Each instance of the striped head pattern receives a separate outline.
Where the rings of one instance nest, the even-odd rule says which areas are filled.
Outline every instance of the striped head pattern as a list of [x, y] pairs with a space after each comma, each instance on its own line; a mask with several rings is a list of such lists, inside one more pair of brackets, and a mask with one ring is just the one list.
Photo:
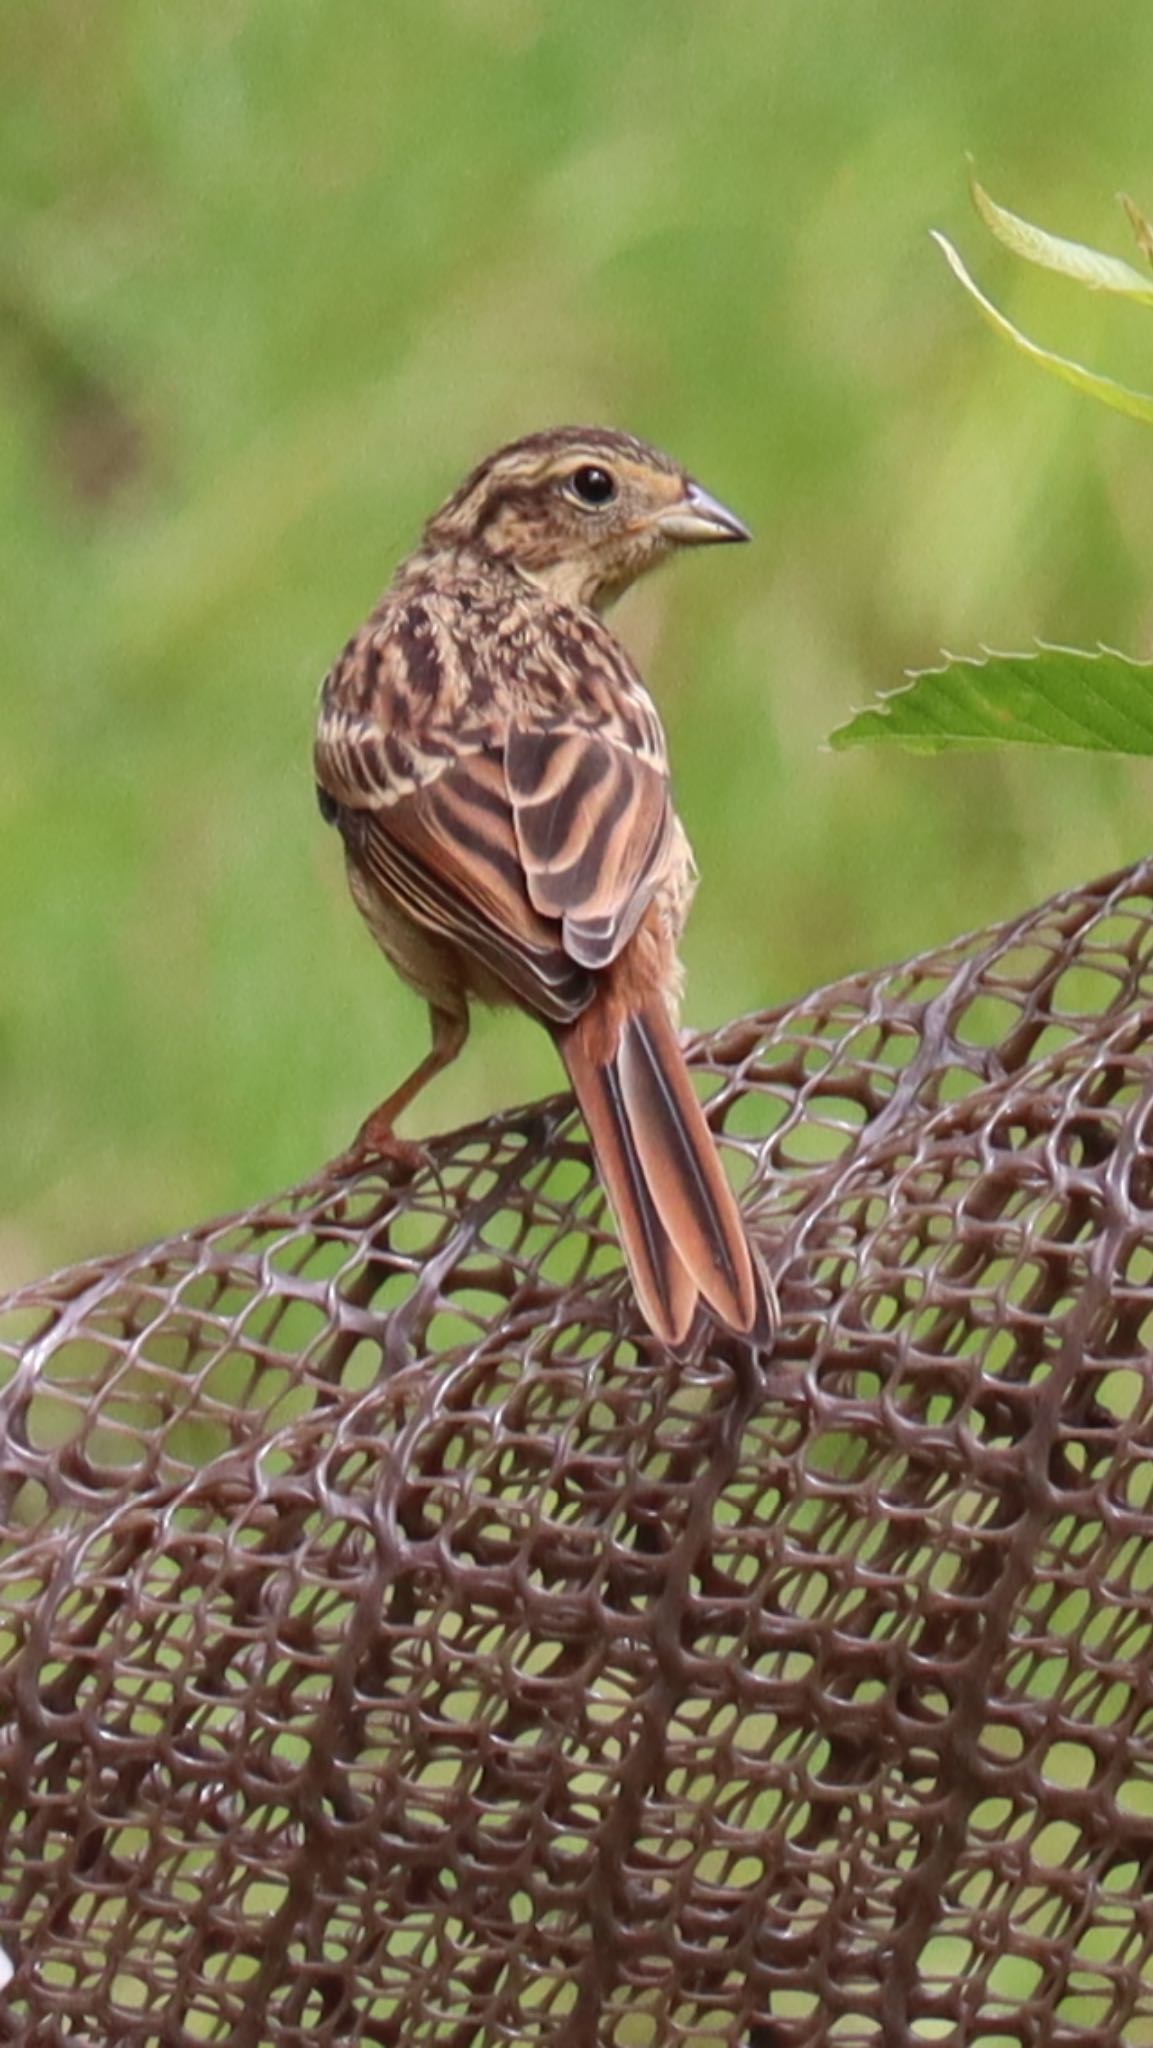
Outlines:
[[468, 548], [512, 568], [562, 602], [602, 607], [679, 546], [750, 538], [746, 527], [667, 455], [631, 435], [599, 428], [564, 427], [528, 436], [497, 451], [477, 467], [431, 519], [425, 531], [422, 553]]

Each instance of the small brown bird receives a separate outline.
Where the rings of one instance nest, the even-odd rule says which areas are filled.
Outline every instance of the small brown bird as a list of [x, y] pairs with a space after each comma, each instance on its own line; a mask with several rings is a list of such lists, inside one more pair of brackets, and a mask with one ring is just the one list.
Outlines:
[[355, 1155], [403, 1150], [393, 1120], [465, 1044], [469, 1001], [520, 1004], [552, 1031], [584, 1115], [644, 1316], [656, 1336], [675, 1346], [686, 1338], [700, 1302], [723, 1324], [761, 1344], [772, 1334], [776, 1308], [686, 1069], [674, 1024], [682, 977], [676, 949], [696, 881], [690, 848], [671, 801], [663, 726], [635, 668], [598, 614], [631, 583], [681, 546], [748, 539], [747, 528], [665, 455], [626, 434], [579, 426], [535, 434], [502, 449], [478, 466], [435, 515], [363, 629], [349, 643], [324, 683], [314, 761], [322, 811], [342, 832], [352, 893], [381, 949], [431, 1009], [432, 1050], [360, 1129]]

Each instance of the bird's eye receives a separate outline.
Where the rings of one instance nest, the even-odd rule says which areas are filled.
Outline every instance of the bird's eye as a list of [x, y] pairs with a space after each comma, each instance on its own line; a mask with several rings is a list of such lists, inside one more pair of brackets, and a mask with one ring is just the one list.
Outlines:
[[600, 507], [611, 501], [616, 495], [617, 485], [611, 473], [598, 465], [583, 465], [572, 474], [570, 481], [572, 491], [584, 506]]

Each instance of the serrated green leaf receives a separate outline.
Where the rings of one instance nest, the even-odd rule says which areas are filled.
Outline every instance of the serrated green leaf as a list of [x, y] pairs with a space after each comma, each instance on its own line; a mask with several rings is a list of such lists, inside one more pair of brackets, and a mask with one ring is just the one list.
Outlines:
[[1092, 652], [1038, 644], [1036, 652], [1002, 653], [986, 650], [973, 657], [947, 657], [942, 667], [913, 673], [908, 683], [860, 712], [830, 735], [830, 745], [837, 750], [883, 741], [933, 753], [951, 747], [996, 744], [1019, 744], [1143, 756], [1153, 755], [1153, 662], [1141, 662], [1104, 647]]
[[942, 233], [931, 229], [933, 238], [942, 250], [953, 271], [975, 302], [987, 322], [1016, 348], [1045, 370], [1115, 410], [1148, 424], [1153, 424], [1153, 396], [1135, 391], [1106, 376], [1091, 371], [1072, 360], [1064, 358], [1042, 348], [1027, 337], [984, 295], [967, 270], [957, 251]]
[[1055, 236], [997, 204], [975, 178], [970, 181], [974, 205], [996, 238], [1017, 256], [1066, 277], [1091, 290], [1104, 290], [1153, 306], [1153, 281], [1123, 260], [1083, 244]]

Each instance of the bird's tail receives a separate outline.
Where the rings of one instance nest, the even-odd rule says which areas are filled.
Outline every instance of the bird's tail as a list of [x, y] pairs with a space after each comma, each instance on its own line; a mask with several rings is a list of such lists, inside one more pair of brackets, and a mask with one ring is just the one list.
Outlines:
[[672, 1346], [684, 1341], [701, 1299], [720, 1323], [762, 1345], [776, 1326], [776, 1305], [771, 1287], [750, 1244], [739, 1209], [693, 1086], [666, 1005], [654, 994], [635, 1008], [627, 1008], [608, 1024], [597, 1005], [556, 1037], [590, 1135], [604, 1188], [614, 1213], [640, 1307], [654, 1334]]

